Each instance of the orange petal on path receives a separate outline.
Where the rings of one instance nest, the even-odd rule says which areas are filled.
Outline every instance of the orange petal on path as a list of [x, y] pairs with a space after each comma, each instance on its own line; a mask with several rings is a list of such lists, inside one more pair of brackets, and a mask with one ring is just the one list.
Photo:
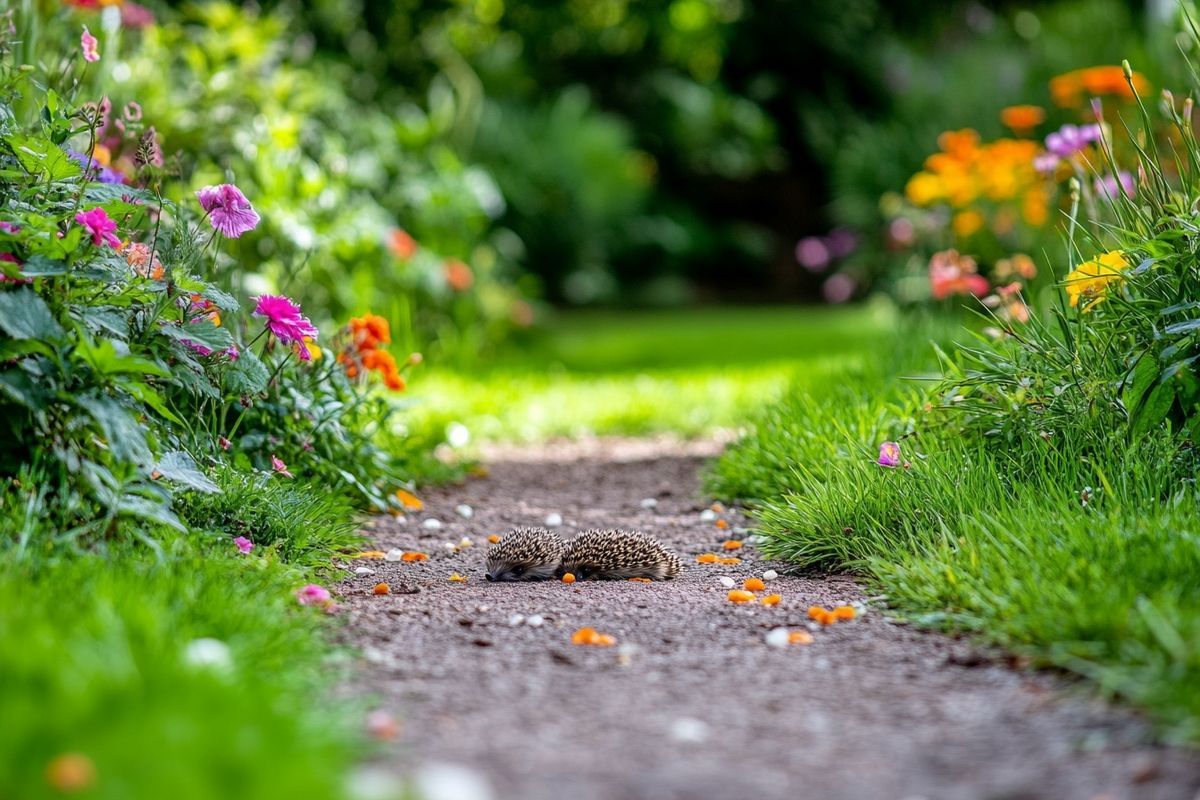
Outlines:
[[856, 616], [856, 612], [854, 608], [846, 605], [842, 605], [833, 609], [832, 613], [837, 620], [853, 620]]
[[765, 597], [761, 600], [762, 605], [773, 606], [781, 602], [781, 595], [777, 594], [772, 594]]
[[568, 584], [575, 583], [576, 579], [575, 575], [571, 573], [566, 573], [562, 576], [561, 580], [563, 583]]
[[424, 503], [417, 497], [413, 494], [403, 489], [398, 489], [395, 493], [395, 495], [405, 509], [411, 511], [418, 511], [424, 509]]
[[588, 627], [584, 627], [579, 629], [572, 634], [571, 640], [572, 644], [579, 645], [604, 646], [610, 646], [616, 643], [615, 637], [597, 632], [594, 628]]
[[765, 590], [765, 583], [759, 578], [753, 577], [745, 580], [743, 584], [744, 589], [752, 591], [760, 591]]
[[401, 559], [404, 562], [410, 562], [427, 561], [429, 558], [427, 554], [419, 552], [403, 552]]
[[724, 549], [728, 551], [735, 550], [739, 549], [743, 547], [743, 542], [736, 540], [727, 540], [722, 545]]
[[633, 582], [646, 583], [650, 583], [653, 581], [649, 578], [645, 577], [633, 577], [628, 579], [628, 581]]
[[718, 519], [715, 524], [718, 529], [724, 530], [729, 528], [729, 522], [723, 519]]
[[499, 535], [493, 534], [488, 536], [488, 542], [493, 543], [498, 543], [501, 537]]
[[450, 582], [463, 583], [467, 582], [468, 578], [464, 576], [457, 573], [452, 573], [448, 579]]
[[789, 634], [789, 644], [799, 644], [804, 645], [811, 644], [814, 640], [811, 634], [805, 631], [794, 631]]
[[822, 607], [816, 605], [808, 607], [807, 614], [810, 619], [816, 620], [826, 613], [826, 610]]
[[696, 561], [699, 563], [716, 563], [718, 560], [718, 556], [714, 553], [705, 553], [696, 557]]
[[755, 597], [753, 593], [745, 590], [731, 590], [727, 596], [728, 600], [735, 603], [744, 603], [753, 601]]
[[741, 559], [736, 557], [718, 558], [718, 563], [722, 565], [736, 565], [741, 563]]
[[389, 585], [382, 582], [375, 585], [373, 590], [373, 594], [378, 595], [385, 595], [390, 592]]
[[366, 551], [346, 556], [347, 558], [354, 559], [383, 559], [387, 555], [382, 551], [373, 550], [369, 551]]

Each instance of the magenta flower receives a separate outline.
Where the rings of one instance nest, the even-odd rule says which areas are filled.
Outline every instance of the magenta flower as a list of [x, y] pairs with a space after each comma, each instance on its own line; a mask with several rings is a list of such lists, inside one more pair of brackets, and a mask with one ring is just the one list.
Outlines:
[[271, 460], [274, 471], [283, 475], [289, 478], [294, 478], [294, 476], [288, 469], [286, 463], [273, 454]]
[[307, 584], [296, 592], [297, 601], [302, 605], [308, 605], [327, 606], [332, 602], [332, 598], [328, 590], [316, 584]]
[[1086, 148], [1089, 144], [1099, 141], [1102, 137], [1102, 130], [1100, 124], [1093, 124], [1081, 126], [1069, 124], [1062, 126], [1059, 130], [1051, 133], [1046, 137], [1045, 143], [1048, 151], [1061, 158], [1068, 158]]
[[897, 467], [901, 465], [901, 452], [899, 444], [895, 442], [888, 441], [881, 444], [877, 463], [881, 466], [888, 467]]
[[83, 57], [86, 62], [99, 62], [100, 56], [98, 49], [98, 40], [91, 34], [85, 25], [81, 37], [81, 46]]
[[107, 214], [103, 208], [97, 207], [88, 211], [76, 213], [75, 221], [84, 227], [91, 236], [93, 245], [99, 245], [103, 242], [114, 248], [118, 248], [121, 243], [115, 233], [118, 225]]
[[1096, 194], [1110, 200], [1114, 200], [1122, 193], [1127, 197], [1133, 197], [1135, 193], [1135, 184], [1132, 174], [1120, 170], [1116, 175], [1108, 174], [1094, 179], [1093, 187]]
[[[255, 314], [266, 318], [266, 328], [284, 344], [303, 344], [305, 336], [315, 340], [319, 333], [310, 320], [302, 315], [300, 307], [288, 298], [281, 296], [264, 295], [256, 298]], [[298, 353], [301, 360], [308, 361], [312, 357], [307, 347], [301, 346]]]
[[255, 228], [260, 220], [259, 215], [254, 211], [245, 195], [233, 184], [221, 184], [214, 186], [206, 186], [196, 192], [200, 204], [209, 215], [213, 227], [223, 235], [229, 238], [237, 238]]
[[242, 554], [248, 554], [254, 548], [254, 544], [247, 538], [240, 536], [234, 539], [233, 542]]
[[228, 451], [232, 446], [232, 442], [224, 436], [220, 436], [218, 439], [218, 444], [223, 451]]

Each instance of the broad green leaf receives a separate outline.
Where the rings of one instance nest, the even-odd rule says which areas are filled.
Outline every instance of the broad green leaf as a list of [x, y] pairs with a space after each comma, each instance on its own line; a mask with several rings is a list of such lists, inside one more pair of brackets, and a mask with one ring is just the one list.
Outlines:
[[155, 375], [161, 377], [170, 377], [170, 372], [165, 367], [150, 359], [130, 354], [126, 344], [109, 339], [100, 339], [94, 343], [83, 337], [76, 350], [97, 372], [103, 375], [130, 373], [141, 375]]
[[266, 367], [256, 354], [247, 349], [242, 351], [241, 356], [226, 369], [224, 373], [225, 386], [228, 392], [238, 395], [250, 395], [257, 394], [265, 390], [270, 376]]
[[164, 335], [182, 343], [191, 342], [205, 347], [214, 352], [222, 351], [234, 344], [231, 334], [225, 329], [217, 326], [207, 319], [202, 321], [183, 325], [166, 325], [161, 329]]
[[74, 401], [94, 418], [104, 433], [109, 448], [116, 459], [140, 465], [148, 464], [153, 459], [145, 437], [143, 426], [137, 422], [129, 410], [112, 398], [93, 396], [84, 396]]
[[220, 490], [217, 484], [207, 477], [199, 468], [188, 453], [181, 451], [173, 451], [164, 454], [157, 464], [156, 469], [167, 479], [196, 490], [208, 493], [218, 493]]
[[41, 255], [34, 255], [22, 264], [20, 268], [23, 275], [27, 277], [44, 277], [65, 274], [68, 270], [67, 264], [60, 260], [51, 259]]
[[1135, 415], [1132, 431], [1135, 436], [1148, 432], [1161, 423], [1166, 417], [1174, 401], [1176, 388], [1173, 382], [1165, 382], [1157, 385], [1151, 390], [1142, 406]]
[[55, 319], [43, 299], [31, 289], [26, 287], [13, 291], [0, 291], [0, 329], [17, 339], [39, 339], [53, 341], [61, 340], [64, 335], [64, 330]]
[[117, 382], [134, 397], [152, 408], [162, 417], [179, 425], [184, 425], [181, 419], [167, 407], [163, 398], [154, 388], [140, 381], [122, 379]]

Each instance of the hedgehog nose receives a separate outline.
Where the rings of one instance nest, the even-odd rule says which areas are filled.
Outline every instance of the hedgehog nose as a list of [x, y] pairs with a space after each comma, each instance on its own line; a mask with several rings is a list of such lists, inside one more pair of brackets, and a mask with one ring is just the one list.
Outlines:
[[489, 572], [485, 574], [486, 581], [492, 582], [496, 580], [496, 577], [494, 573]]

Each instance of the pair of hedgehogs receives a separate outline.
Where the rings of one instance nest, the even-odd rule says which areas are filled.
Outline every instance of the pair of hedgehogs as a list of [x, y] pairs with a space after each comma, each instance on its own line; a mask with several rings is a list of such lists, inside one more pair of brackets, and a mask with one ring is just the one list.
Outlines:
[[587, 530], [568, 543], [551, 531], [534, 527], [517, 527], [489, 550], [486, 563], [486, 577], [488, 581], [533, 581], [559, 578], [570, 572], [578, 580], [620, 580], [634, 578], [665, 580], [675, 577], [681, 569], [680, 559], [665, 548], [656, 540], [642, 533], [619, 530]]

